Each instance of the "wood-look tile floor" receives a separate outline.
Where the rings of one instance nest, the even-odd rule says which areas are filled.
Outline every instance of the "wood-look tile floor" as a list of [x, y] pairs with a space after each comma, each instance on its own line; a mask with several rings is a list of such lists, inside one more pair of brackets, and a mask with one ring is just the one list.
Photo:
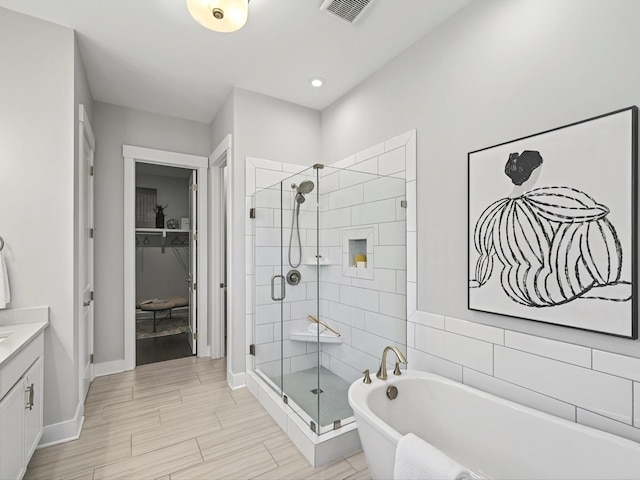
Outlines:
[[247, 389], [231, 390], [226, 383], [226, 366], [224, 361], [190, 357], [139, 367], [132, 371], [98, 378], [91, 385], [85, 405], [85, 420], [82, 432], [78, 440], [37, 450], [28, 466], [25, 479], [67, 479], [72, 480], [125, 479], [129, 480], [146, 479], [172, 480], [211, 479], [371, 479], [362, 451], [327, 465], [314, 469]]

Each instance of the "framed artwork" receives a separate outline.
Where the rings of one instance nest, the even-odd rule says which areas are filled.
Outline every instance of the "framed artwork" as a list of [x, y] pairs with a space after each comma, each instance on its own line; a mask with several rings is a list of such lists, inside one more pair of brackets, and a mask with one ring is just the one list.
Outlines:
[[135, 213], [136, 217], [135, 226], [137, 228], [155, 228], [156, 215], [157, 189], [149, 188], [136, 187], [136, 196]]
[[634, 339], [638, 338], [637, 303], [637, 186], [636, 181], [638, 108], [634, 106], [624, 109], [468, 153], [468, 309], [476, 310], [581, 329]]

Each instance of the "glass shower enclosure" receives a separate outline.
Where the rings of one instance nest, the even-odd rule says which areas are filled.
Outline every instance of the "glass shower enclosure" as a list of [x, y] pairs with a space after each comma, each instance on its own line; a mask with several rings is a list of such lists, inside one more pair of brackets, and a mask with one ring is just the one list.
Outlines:
[[322, 434], [355, 421], [347, 399], [348, 386], [367, 369], [375, 373], [384, 347], [393, 344], [406, 353], [405, 291], [406, 269], [405, 179], [404, 175], [386, 176], [351, 168], [342, 169], [318, 164], [255, 193], [254, 249], [254, 308], [253, 327], [255, 371], [314, 432]]

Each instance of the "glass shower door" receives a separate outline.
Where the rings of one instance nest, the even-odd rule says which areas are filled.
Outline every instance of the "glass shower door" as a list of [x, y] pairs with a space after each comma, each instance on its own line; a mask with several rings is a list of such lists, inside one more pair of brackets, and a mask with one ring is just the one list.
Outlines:
[[278, 183], [270, 187], [257, 191], [254, 197], [254, 278], [253, 345], [254, 367], [271, 387], [281, 395], [283, 388], [282, 334], [286, 289], [283, 272], [282, 241], [282, 183]]
[[254, 290], [255, 294], [253, 318], [254, 340], [254, 367], [267, 382], [308, 425], [318, 424], [319, 397], [318, 378], [319, 352], [317, 344], [317, 331], [313, 332], [313, 319], [318, 319], [318, 273], [315, 264], [317, 249], [317, 221], [318, 201], [312, 169], [308, 169], [270, 187], [257, 191], [254, 197], [255, 218], [254, 223]]
[[318, 191], [314, 168], [309, 168], [283, 181], [282, 207], [283, 257], [283, 271], [287, 281], [285, 298], [283, 302], [283, 388], [287, 403], [301, 418], [307, 424], [314, 430], [319, 423], [319, 404], [322, 393], [318, 383], [319, 350], [317, 340], [317, 331], [315, 320], [319, 319], [318, 304], [318, 272], [315, 264], [317, 251], [317, 231]]

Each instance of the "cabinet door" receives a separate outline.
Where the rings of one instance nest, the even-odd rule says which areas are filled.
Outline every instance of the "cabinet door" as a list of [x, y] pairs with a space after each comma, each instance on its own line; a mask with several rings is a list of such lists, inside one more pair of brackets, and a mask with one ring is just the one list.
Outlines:
[[23, 378], [24, 404], [23, 403], [24, 413], [24, 464], [27, 465], [42, 435], [43, 423], [43, 404], [42, 400], [43, 378], [42, 359], [40, 356], [37, 361], [32, 365]]
[[23, 451], [24, 435], [23, 431], [24, 403], [23, 384], [21, 380], [10, 390], [0, 403], [0, 479], [16, 479], [21, 477], [24, 472], [24, 462]]

